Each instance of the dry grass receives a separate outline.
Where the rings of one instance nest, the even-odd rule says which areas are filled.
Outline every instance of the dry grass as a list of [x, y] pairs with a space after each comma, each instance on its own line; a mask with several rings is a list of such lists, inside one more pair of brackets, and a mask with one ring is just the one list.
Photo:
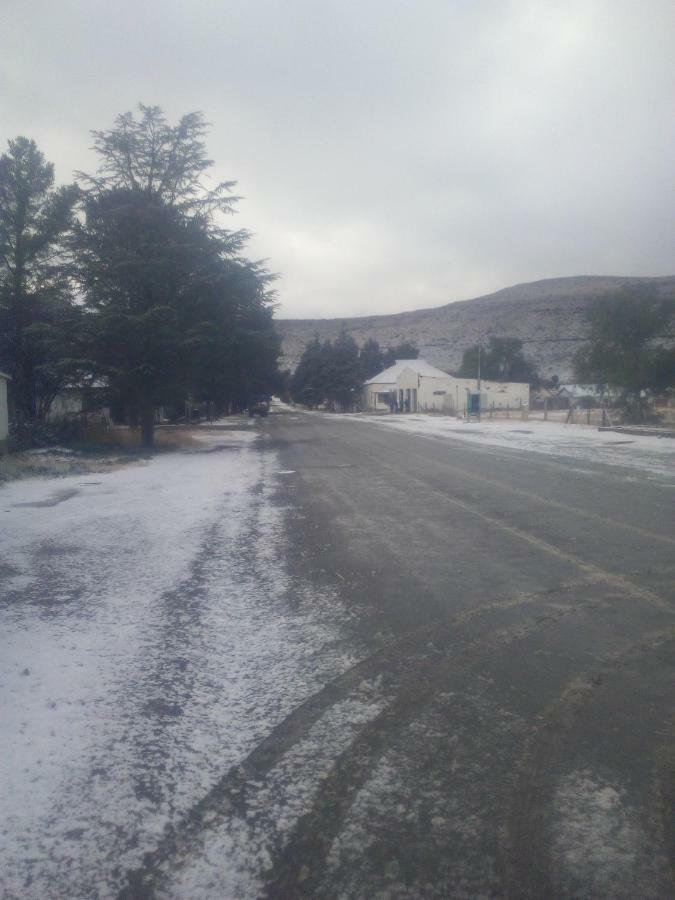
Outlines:
[[[118, 448], [130, 451], [148, 452], [142, 445], [140, 429], [132, 429], [122, 426], [118, 426], [108, 430], [98, 429], [92, 429], [88, 431], [84, 446]], [[197, 446], [198, 442], [192, 435], [193, 429], [188, 426], [158, 426], [155, 430], [155, 449], [160, 451], [167, 450], [180, 449]]]
[[[131, 463], [137, 463], [149, 458], [153, 452], [142, 446], [140, 430], [123, 427], [107, 429], [92, 425], [88, 430], [84, 440], [73, 447], [50, 447], [38, 450], [30, 450], [0, 455], [0, 482], [29, 477], [62, 477], [73, 474], [110, 471]], [[167, 452], [200, 446], [189, 427], [162, 427], [156, 429], [154, 452]]]
[[141, 456], [104, 454], [89, 455], [67, 451], [58, 447], [44, 452], [24, 451], [0, 456], [0, 482], [31, 477], [57, 477], [94, 472], [110, 471], [128, 463], [139, 460]]

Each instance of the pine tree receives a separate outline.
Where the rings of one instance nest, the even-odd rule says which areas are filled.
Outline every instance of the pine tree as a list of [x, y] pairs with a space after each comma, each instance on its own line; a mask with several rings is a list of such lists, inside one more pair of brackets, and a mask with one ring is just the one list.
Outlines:
[[[482, 378], [489, 380], [528, 383], [532, 385], [538, 384], [537, 372], [531, 362], [526, 359], [522, 351], [523, 342], [515, 338], [491, 336], [487, 347], [480, 347], [480, 374]], [[474, 345], [464, 351], [462, 362], [457, 375], [464, 378], [477, 378], [479, 366], [479, 345]]]
[[358, 401], [362, 384], [362, 378], [358, 346], [354, 338], [343, 329], [336, 339], [326, 356], [329, 362], [329, 368], [325, 375], [327, 388], [326, 393], [328, 398], [337, 409], [344, 410], [351, 409]]
[[74, 305], [70, 294], [62, 242], [72, 223], [77, 190], [73, 185], [54, 189], [54, 166], [47, 162], [33, 140], [19, 137], [8, 142], [8, 151], [0, 157], [0, 366], [12, 376], [11, 395], [15, 417], [25, 421], [41, 420], [45, 417], [56, 394], [77, 369], [75, 345], [78, 333], [79, 311]]
[[201, 292], [201, 312], [191, 331], [191, 349], [192, 371], [190, 382], [193, 395], [219, 412], [244, 409], [256, 396], [270, 393], [279, 387], [278, 361], [281, 340], [274, 327], [270, 293], [267, 287], [272, 278], [261, 265], [244, 260], [221, 260], [220, 273], [209, 289]]
[[227, 231], [217, 224], [215, 214], [231, 212], [236, 199], [230, 192], [234, 182], [222, 182], [209, 189], [203, 177], [213, 162], [206, 157], [204, 138], [207, 126], [198, 112], [183, 117], [175, 127], [168, 124], [159, 108], [141, 106], [138, 119], [129, 113], [119, 117], [112, 130], [94, 132], [94, 146], [102, 162], [95, 176], [79, 174], [83, 184], [85, 221], [76, 228], [74, 246], [80, 262], [79, 274], [94, 333], [93, 354], [95, 365], [108, 381], [112, 392], [140, 417], [144, 444], [153, 444], [155, 406], [190, 390], [220, 402], [246, 392], [275, 366], [279, 347], [271, 333], [271, 295], [267, 288], [271, 276], [259, 265], [247, 261], [240, 255], [248, 235], [242, 231]]
[[419, 356], [419, 350], [413, 342], [405, 341], [394, 346], [387, 348], [383, 356], [383, 361], [385, 368], [394, 365], [397, 359], [417, 359]]
[[366, 341], [362, 347], [359, 354], [362, 379], [366, 380], [374, 376], [385, 368], [384, 358], [378, 342], [371, 338]]
[[588, 312], [589, 342], [578, 351], [575, 357], [575, 376], [582, 383], [610, 386], [621, 391], [628, 416], [639, 420], [644, 418], [645, 412], [642, 394], [648, 389], [656, 390], [675, 385], [675, 347], [665, 345], [663, 341], [675, 318], [675, 298], [661, 297], [653, 285], [624, 287], [617, 295], [598, 300]]
[[306, 346], [291, 379], [290, 387], [292, 396], [295, 401], [311, 408], [315, 408], [326, 399], [325, 367], [327, 354], [326, 349], [320, 340], [317, 333]]

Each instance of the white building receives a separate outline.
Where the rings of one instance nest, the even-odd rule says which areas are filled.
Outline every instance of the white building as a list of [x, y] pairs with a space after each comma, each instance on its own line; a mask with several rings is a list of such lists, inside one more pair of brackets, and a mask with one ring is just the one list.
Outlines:
[[376, 411], [386, 411], [394, 409], [415, 412], [428, 412], [433, 411], [462, 415], [467, 406], [469, 396], [481, 393], [481, 410], [529, 407], [529, 384], [524, 383], [481, 381], [479, 392], [477, 379], [457, 378], [433, 366], [423, 359], [409, 360], [397, 360], [394, 365], [365, 382], [363, 400], [365, 409]]
[[12, 377], [0, 371], [0, 453], [6, 446], [9, 433], [8, 411], [7, 386]]
[[[420, 379], [424, 379], [425, 398], [429, 403], [433, 397], [439, 398], [447, 394], [447, 383], [450, 378], [448, 374], [421, 359], [397, 360], [394, 365], [365, 382], [364, 405], [370, 410], [390, 410], [394, 400], [402, 409], [406, 399], [410, 399], [411, 409], [417, 409], [419, 403]], [[434, 389], [442, 392], [434, 396]]]

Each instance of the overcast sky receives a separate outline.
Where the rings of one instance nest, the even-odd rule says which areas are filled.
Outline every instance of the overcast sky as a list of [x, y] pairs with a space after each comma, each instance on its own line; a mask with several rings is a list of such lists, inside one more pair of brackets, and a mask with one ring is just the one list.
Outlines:
[[208, 146], [216, 177], [237, 179], [242, 200], [235, 223], [256, 233], [248, 249], [277, 272], [281, 317], [328, 316], [402, 311], [480, 295], [522, 281], [577, 274], [662, 275], [675, 272], [673, 205], [675, 194], [675, 0], [584, 0], [524, 2], [501, 0], [74, 0], [0, 0], [0, 139], [30, 135], [55, 164], [58, 182], [70, 181], [72, 169], [94, 170], [89, 129], [111, 127], [115, 116], [141, 102], [161, 105], [172, 121], [187, 111], [202, 110], [213, 124]]

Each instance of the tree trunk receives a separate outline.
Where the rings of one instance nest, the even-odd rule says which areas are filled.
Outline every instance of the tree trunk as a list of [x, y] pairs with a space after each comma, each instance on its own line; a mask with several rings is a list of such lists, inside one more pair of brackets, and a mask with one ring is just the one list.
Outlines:
[[144, 404], [141, 413], [141, 438], [143, 446], [149, 448], [154, 447], [154, 407], [150, 404]]

